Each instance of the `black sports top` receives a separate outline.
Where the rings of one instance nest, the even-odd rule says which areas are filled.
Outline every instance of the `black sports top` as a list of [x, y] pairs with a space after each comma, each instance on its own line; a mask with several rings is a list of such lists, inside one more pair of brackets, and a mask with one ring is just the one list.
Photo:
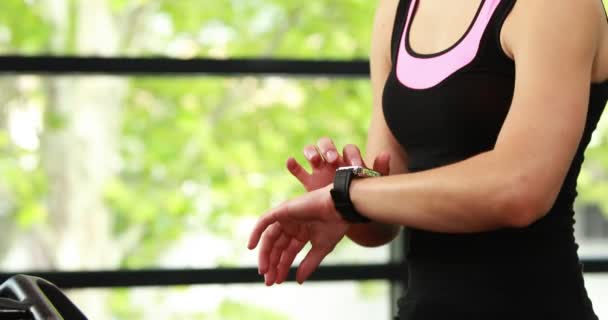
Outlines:
[[[592, 84], [585, 129], [577, 151], [555, 203], [548, 214], [529, 227], [522, 229], [503, 229], [490, 232], [467, 234], [447, 234], [407, 228], [409, 281], [407, 293], [399, 302], [401, 320], [444, 319], [465, 316], [469, 319], [496, 319], [500, 315], [508, 315], [515, 319], [595, 319], [584, 285], [573, 233], [573, 203], [576, 196], [576, 183], [585, 150], [608, 99], [608, 81], [598, 84]], [[409, 30], [419, 0], [400, 0], [397, 10], [392, 39], [391, 53], [393, 66], [385, 85], [383, 95], [383, 110], [388, 127], [407, 153], [410, 172], [425, 170], [460, 161], [493, 148], [510, 106], [514, 91], [515, 64], [502, 50], [499, 34], [504, 21], [516, 0], [483, 0], [469, 28], [459, 41], [449, 48], [436, 54], [418, 54], [410, 47]]]

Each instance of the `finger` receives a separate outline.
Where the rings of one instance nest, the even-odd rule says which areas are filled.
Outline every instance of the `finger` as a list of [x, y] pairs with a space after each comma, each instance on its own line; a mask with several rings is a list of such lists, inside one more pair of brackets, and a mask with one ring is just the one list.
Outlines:
[[382, 175], [384, 176], [389, 175], [390, 171], [390, 157], [391, 159], [390, 153], [386, 152], [383, 152], [377, 156], [374, 162], [373, 169], [378, 172]]
[[258, 271], [260, 275], [266, 273], [269, 267], [269, 259], [274, 246], [282, 234], [280, 227], [277, 222], [268, 228], [267, 232], [265, 232], [263, 237], [261, 247], [258, 256]]
[[332, 250], [327, 248], [314, 247], [314, 245], [300, 264], [297, 271], [296, 276], [296, 281], [301, 284], [317, 269], [321, 262]]
[[285, 281], [288, 275], [290, 269], [297, 255], [304, 247], [306, 243], [305, 241], [300, 241], [294, 238], [290, 242], [286, 250], [284, 250], [279, 263], [276, 268], [278, 273], [277, 278], [277, 283], [281, 283]]
[[319, 155], [321, 159], [321, 163], [323, 164], [327, 162], [325, 158], [325, 155], [320, 151], [318, 146], [317, 145], [313, 145], [315, 149]]
[[249, 250], [253, 249], [257, 246], [262, 235], [267, 228], [275, 222], [285, 219], [299, 222], [317, 220], [324, 220], [330, 217], [334, 217], [327, 214], [334, 214], [326, 210], [333, 210], [333, 206], [327, 205], [331, 199], [325, 189], [319, 189], [307, 193], [299, 197], [286, 202], [260, 217], [253, 230], [250, 236], [248, 245]]
[[270, 254], [269, 263], [269, 268], [276, 268], [283, 252], [288, 246], [290, 242], [291, 238], [288, 237], [283, 234], [282, 234], [275, 243]]
[[250, 236], [248, 243], [248, 249], [252, 250], [257, 246], [264, 231], [275, 222], [277, 222], [282, 210], [286, 210], [286, 205], [284, 204], [273, 209], [259, 218]]
[[270, 286], [275, 283], [276, 277], [276, 269], [272, 268], [274, 269], [270, 269], [264, 276], [265, 280], [265, 284], [268, 286]]
[[304, 185], [308, 185], [308, 184], [310, 180], [310, 175], [294, 158], [290, 157], [287, 161], [286, 165], [291, 174], [295, 177]]
[[313, 169], [317, 169], [321, 167], [323, 165], [324, 161], [322, 157], [317, 149], [315, 145], [309, 145], [304, 148], [303, 152], [305, 157], [311, 165]]
[[344, 160], [348, 165], [355, 166], [364, 166], [364, 164], [360, 151], [358, 147], [352, 144], [349, 144], [345, 146], [343, 150]]
[[336, 149], [335, 145], [331, 139], [327, 137], [322, 137], [324, 138], [319, 139], [317, 143], [317, 145], [321, 155], [323, 156], [327, 163], [334, 164], [339, 161], [339, 154]]

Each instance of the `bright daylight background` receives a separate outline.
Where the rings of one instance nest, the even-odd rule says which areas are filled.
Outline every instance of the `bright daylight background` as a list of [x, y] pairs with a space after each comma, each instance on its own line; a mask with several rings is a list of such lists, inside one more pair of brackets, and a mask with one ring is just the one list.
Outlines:
[[[285, 159], [293, 154], [302, 161], [301, 148], [324, 134], [333, 137], [340, 147], [346, 143], [364, 144], [372, 99], [367, 79], [284, 78], [278, 77], [141, 77], [0, 75], [0, 266], [3, 271], [44, 270], [73, 270], [255, 266], [255, 255], [245, 249], [245, 240], [255, 218], [276, 203], [304, 191], [284, 168]], [[322, 1], [274, 0], [0, 0], [0, 54], [39, 54], [72, 55], [202, 57], [269, 57], [327, 59], [367, 58], [375, 1], [357, 0]], [[383, 282], [337, 282], [267, 287], [256, 285], [201, 286], [105, 290], [73, 290], [68, 295], [93, 319], [390, 319], [389, 283]], [[597, 130], [580, 180], [576, 235], [582, 257], [608, 256], [608, 133], [605, 119]], [[389, 248], [363, 249], [344, 241], [326, 264], [388, 262]], [[586, 275], [588, 288], [600, 317], [608, 318], [608, 275]]]

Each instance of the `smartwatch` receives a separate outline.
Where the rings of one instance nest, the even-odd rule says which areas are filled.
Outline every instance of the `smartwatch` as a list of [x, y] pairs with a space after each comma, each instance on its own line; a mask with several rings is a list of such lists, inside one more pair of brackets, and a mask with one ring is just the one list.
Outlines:
[[348, 167], [339, 167], [336, 171], [333, 188], [329, 191], [334, 202], [334, 206], [344, 219], [350, 223], [366, 223], [372, 221], [356, 211], [350, 197], [349, 189], [353, 178], [377, 177], [382, 175], [379, 172], [359, 166], [350, 166]]

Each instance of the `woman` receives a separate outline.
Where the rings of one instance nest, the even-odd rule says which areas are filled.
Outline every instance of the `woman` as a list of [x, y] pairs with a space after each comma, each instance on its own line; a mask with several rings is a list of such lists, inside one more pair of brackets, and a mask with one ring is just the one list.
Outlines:
[[313, 246], [298, 268], [297, 281], [302, 283], [345, 235], [364, 246], [378, 246], [391, 241], [404, 226], [410, 243], [408, 251], [409, 283], [407, 294], [399, 302], [399, 319], [571, 319], [596, 319], [585, 289], [573, 234], [573, 204], [576, 194], [576, 182], [585, 150], [608, 98], [608, 22], [600, 0], [557, 1], [553, 0], [381, 0], [375, 19], [371, 56], [371, 77], [375, 96], [367, 147], [367, 161], [375, 160], [375, 168], [386, 176], [352, 181], [347, 191], [357, 213], [373, 222], [350, 224], [330, 195], [335, 167], [347, 164], [364, 165], [356, 146], [346, 146], [341, 157], [327, 137], [304, 151], [315, 170], [309, 176], [295, 160], [288, 160], [288, 167], [310, 192], [269, 211], [259, 221], [251, 235], [249, 249], [255, 248], [262, 237], [258, 268], [268, 285], [283, 282], [296, 254], [310, 241]]

